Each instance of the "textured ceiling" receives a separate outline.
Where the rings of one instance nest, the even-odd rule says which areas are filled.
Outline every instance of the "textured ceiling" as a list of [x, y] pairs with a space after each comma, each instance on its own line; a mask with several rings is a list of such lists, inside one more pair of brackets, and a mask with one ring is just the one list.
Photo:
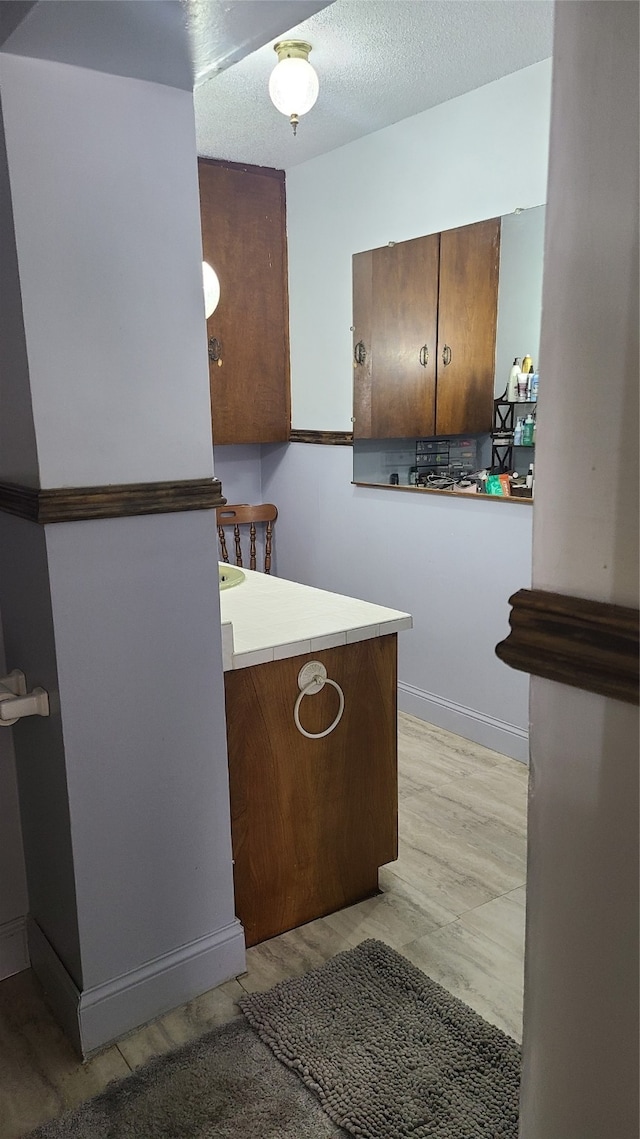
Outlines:
[[302, 119], [295, 139], [287, 119], [272, 106], [267, 89], [269, 75], [277, 60], [273, 48], [275, 39], [196, 88], [195, 101], [198, 150], [199, 154], [285, 169], [551, 56], [553, 9], [552, 0], [337, 0], [285, 33], [308, 40], [313, 48], [310, 59], [319, 74], [320, 92], [316, 106]]

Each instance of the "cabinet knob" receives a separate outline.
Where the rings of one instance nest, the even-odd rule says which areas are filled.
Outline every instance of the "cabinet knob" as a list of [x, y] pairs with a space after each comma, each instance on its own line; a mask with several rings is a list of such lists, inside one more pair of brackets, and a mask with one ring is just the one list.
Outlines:
[[445, 344], [442, 355], [442, 361], [444, 366], [450, 365], [452, 358], [452, 352], [451, 347]]
[[215, 337], [210, 337], [208, 343], [208, 352], [209, 360], [219, 365], [222, 363], [221, 358], [221, 353], [222, 349], [221, 342]]
[[364, 365], [366, 358], [366, 350], [364, 342], [361, 340], [356, 343], [354, 350], [354, 363], [356, 366], [360, 366]]
[[419, 361], [422, 367], [426, 367], [428, 363], [429, 359], [429, 354], [428, 345], [424, 344], [420, 350], [419, 357]]

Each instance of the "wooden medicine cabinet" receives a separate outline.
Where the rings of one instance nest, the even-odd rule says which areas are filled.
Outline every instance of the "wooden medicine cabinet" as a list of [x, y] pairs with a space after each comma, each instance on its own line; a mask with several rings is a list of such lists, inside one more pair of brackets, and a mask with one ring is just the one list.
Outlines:
[[198, 160], [203, 256], [214, 269], [220, 281], [220, 301], [207, 323], [213, 436], [214, 444], [273, 442], [288, 440], [290, 428], [288, 303], [284, 171], [202, 158]]
[[493, 407], [501, 218], [493, 219], [363, 252], [353, 255], [354, 440], [491, 432]]

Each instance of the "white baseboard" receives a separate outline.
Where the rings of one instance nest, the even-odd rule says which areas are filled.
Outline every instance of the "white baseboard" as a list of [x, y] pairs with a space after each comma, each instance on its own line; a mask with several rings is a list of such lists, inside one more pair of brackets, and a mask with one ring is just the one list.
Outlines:
[[22, 916], [0, 925], [0, 981], [28, 968], [30, 963], [27, 944], [26, 925], [26, 917]]
[[127, 973], [94, 987], [80, 991], [35, 921], [29, 920], [28, 934], [32, 965], [60, 1022], [78, 1050], [85, 1058], [114, 1040], [234, 977], [245, 970], [245, 944], [243, 927], [238, 921], [157, 958]]
[[492, 717], [439, 696], [422, 690], [403, 682], [398, 683], [398, 705], [399, 709], [427, 722], [460, 735], [479, 744], [524, 763], [528, 763], [529, 755], [528, 731], [524, 728]]

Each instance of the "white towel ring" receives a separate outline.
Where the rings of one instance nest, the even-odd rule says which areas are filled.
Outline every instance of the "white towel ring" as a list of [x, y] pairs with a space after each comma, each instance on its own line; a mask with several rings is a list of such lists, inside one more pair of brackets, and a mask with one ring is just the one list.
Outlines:
[[[310, 739], [320, 739], [330, 734], [338, 725], [342, 717], [345, 706], [344, 692], [338, 683], [327, 676], [326, 668], [321, 662], [313, 661], [303, 666], [298, 676], [298, 686], [300, 690], [294, 706], [294, 721], [297, 728], [302, 735]], [[331, 685], [339, 694], [339, 708], [336, 716], [328, 728], [318, 733], [310, 733], [301, 725], [299, 713], [301, 704], [305, 695], [314, 695], [321, 691], [325, 684]]]

